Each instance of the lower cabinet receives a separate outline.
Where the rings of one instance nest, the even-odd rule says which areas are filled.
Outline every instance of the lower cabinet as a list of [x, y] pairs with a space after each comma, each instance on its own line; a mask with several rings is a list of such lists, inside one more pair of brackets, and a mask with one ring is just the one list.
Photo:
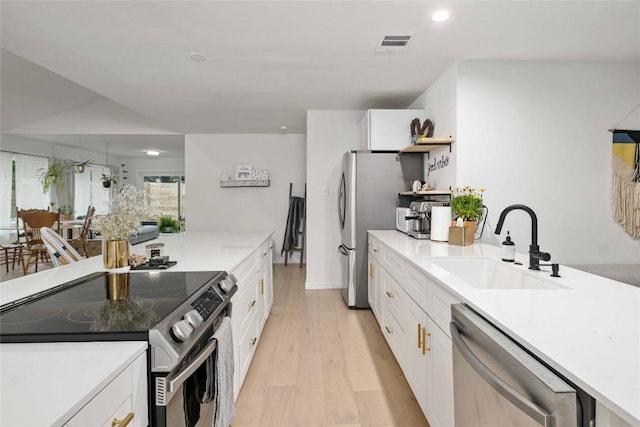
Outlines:
[[260, 337], [273, 303], [272, 254], [272, 243], [270, 237], [243, 262], [231, 272], [237, 279], [238, 290], [231, 299], [232, 307], [232, 331], [234, 346], [234, 397], [237, 397], [248, 370]]
[[[374, 299], [370, 303], [383, 334], [403, 371], [417, 401], [431, 426], [438, 427], [454, 427], [452, 342], [448, 332], [450, 317], [449, 311], [451, 304], [458, 302], [446, 289], [423, 273], [419, 273], [410, 262], [378, 243], [379, 249], [386, 255], [380, 262], [369, 253], [369, 279], [370, 295]], [[387, 258], [392, 261], [390, 265], [386, 264]]]
[[146, 353], [141, 355], [128, 366], [87, 404], [66, 423], [65, 427], [104, 426], [111, 427], [116, 422], [133, 427], [142, 427], [148, 425], [146, 359]]

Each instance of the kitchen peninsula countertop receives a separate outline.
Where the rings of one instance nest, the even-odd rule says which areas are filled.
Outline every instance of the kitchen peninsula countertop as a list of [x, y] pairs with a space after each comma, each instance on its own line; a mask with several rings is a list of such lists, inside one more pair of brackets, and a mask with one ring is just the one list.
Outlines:
[[640, 288], [607, 279], [561, 265], [559, 278], [550, 277], [550, 267], [543, 267], [539, 273], [528, 270], [528, 254], [517, 254], [516, 258], [523, 266], [510, 265], [530, 274], [538, 276], [566, 288], [552, 289], [478, 289], [453, 276], [432, 262], [440, 257], [480, 257], [501, 261], [500, 247], [477, 243], [464, 247], [426, 240], [416, 240], [398, 231], [369, 231], [374, 236], [432, 277], [514, 339], [631, 425], [640, 426]]
[[[91, 343], [58, 343], [0, 344], [0, 426], [62, 425], [79, 409], [84, 405], [138, 355], [145, 351], [147, 344], [139, 342], [95, 342]], [[164, 243], [164, 254], [178, 263], [167, 271], [205, 271], [218, 270], [231, 271], [240, 264], [273, 233], [266, 232], [187, 232], [172, 234], [163, 234], [157, 239], [132, 246], [131, 253], [144, 255], [146, 243]], [[0, 304], [5, 304], [95, 272], [104, 271], [102, 255], [75, 263], [0, 283]], [[98, 368], [93, 361], [101, 360], [108, 358]]]

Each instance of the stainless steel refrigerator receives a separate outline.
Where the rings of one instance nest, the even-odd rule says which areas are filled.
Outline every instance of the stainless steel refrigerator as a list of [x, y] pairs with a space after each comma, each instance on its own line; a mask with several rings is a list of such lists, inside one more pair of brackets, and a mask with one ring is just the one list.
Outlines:
[[413, 154], [399, 154], [395, 152], [351, 151], [344, 154], [338, 194], [338, 207], [339, 219], [342, 232], [342, 240], [338, 249], [341, 257], [343, 296], [346, 303], [350, 308], [368, 308], [367, 239], [367, 230], [395, 229], [395, 211], [399, 192], [409, 190], [411, 181], [423, 177], [422, 156]]

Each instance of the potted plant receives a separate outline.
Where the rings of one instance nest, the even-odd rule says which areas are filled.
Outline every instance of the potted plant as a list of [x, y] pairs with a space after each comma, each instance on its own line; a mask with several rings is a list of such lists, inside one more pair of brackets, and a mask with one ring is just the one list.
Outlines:
[[456, 219], [462, 219], [464, 227], [470, 227], [474, 235], [477, 223], [483, 216], [483, 194], [485, 190], [484, 188], [476, 189], [466, 186], [468, 187], [456, 188], [456, 195], [451, 200], [452, 213]]
[[60, 217], [61, 215], [61, 220], [67, 221], [69, 220], [73, 220], [73, 212], [70, 206], [64, 205], [66, 206], [61, 206], [59, 209]]
[[54, 184], [58, 190], [62, 190], [63, 186], [63, 180], [62, 178], [64, 174], [68, 169], [68, 166], [62, 162], [55, 161], [47, 168], [42, 168], [37, 171], [43, 189], [43, 193], [45, 193], [51, 188]]
[[111, 184], [115, 184], [117, 182], [115, 178], [114, 179], [111, 175], [105, 174], [103, 173], [101, 178], [102, 182], [104, 188], [110, 188], [111, 186]]
[[161, 215], [159, 219], [159, 227], [162, 232], [166, 233], [170, 233], [179, 231], [180, 225], [178, 221], [169, 215]]

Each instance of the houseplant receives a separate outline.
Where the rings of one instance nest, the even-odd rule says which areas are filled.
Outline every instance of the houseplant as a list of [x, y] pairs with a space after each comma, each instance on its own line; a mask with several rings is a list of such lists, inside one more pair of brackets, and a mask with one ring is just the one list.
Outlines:
[[92, 229], [100, 233], [104, 242], [103, 257], [104, 267], [108, 269], [122, 268], [128, 266], [128, 239], [131, 232], [136, 229], [141, 219], [148, 214], [148, 209], [145, 203], [144, 192], [131, 185], [125, 185], [114, 194], [109, 204], [109, 214], [95, 217], [92, 224]]
[[117, 182], [115, 178], [114, 178], [110, 175], [106, 174], [102, 174], [101, 180], [104, 188], [110, 188], [111, 186], [111, 184], [115, 184]]
[[58, 190], [62, 190], [63, 184], [63, 176], [69, 168], [68, 164], [58, 161], [54, 161], [46, 168], [42, 168], [37, 171], [43, 189], [43, 193], [45, 193], [51, 188], [54, 184]]
[[170, 215], [161, 215], [159, 218], [159, 227], [162, 232], [167, 233], [178, 232], [180, 228], [179, 222]]
[[[465, 238], [465, 244], [469, 244], [473, 242], [473, 237], [475, 234], [477, 223], [483, 216], [483, 198], [484, 188], [476, 189], [467, 186], [456, 189], [456, 195], [451, 200], [451, 206], [454, 217], [463, 221], [463, 227], [468, 228], [468, 233]], [[454, 220], [452, 227], [457, 224]], [[450, 232], [450, 243], [451, 241], [451, 230]]]

